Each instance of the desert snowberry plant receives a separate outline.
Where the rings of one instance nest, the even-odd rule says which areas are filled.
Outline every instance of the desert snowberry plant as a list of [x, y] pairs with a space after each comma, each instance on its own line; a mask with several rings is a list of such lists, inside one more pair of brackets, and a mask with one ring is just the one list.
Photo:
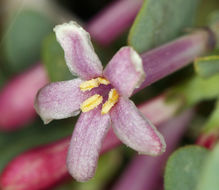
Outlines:
[[68, 23], [56, 26], [54, 30], [56, 34], [57, 39], [64, 50], [67, 65], [72, 74], [77, 75], [79, 78], [67, 81], [57, 82], [49, 84], [40, 90], [36, 98], [35, 105], [36, 110], [46, 124], [55, 119], [62, 119], [77, 115], [82, 112], [76, 125], [73, 134], [69, 148], [67, 159], [67, 167], [71, 175], [78, 181], [86, 181], [93, 177], [96, 167], [102, 142], [110, 126], [112, 125], [115, 133], [123, 143], [142, 154], [155, 155], [161, 154], [165, 149], [165, 144], [163, 138], [150, 121], [143, 116], [129, 98], [132, 94], [135, 88], [139, 87], [145, 78], [141, 57], [139, 56], [137, 52], [130, 47], [123, 47], [113, 57], [104, 70], [98, 57], [95, 53], [91, 43], [89, 34], [75, 22]]

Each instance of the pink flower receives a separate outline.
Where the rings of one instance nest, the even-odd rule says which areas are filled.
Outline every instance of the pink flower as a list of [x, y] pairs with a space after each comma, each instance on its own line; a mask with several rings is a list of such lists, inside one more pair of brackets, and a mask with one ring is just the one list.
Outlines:
[[142, 154], [158, 155], [165, 151], [165, 144], [163, 138], [155, 128], [138, 110], [132, 101], [128, 99], [132, 94], [135, 88], [141, 85], [145, 78], [141, 57], [130, 47], [122, 47], [111, 60], [104, 70], [101, 63], [92, 46], [89, 34], [74, 22], [70, 23], [56, 26], [54, 30], [56, 34], [57, 39], [64, 50], [67, 65], [73, 74], [77, 74], [79, 78], [67, 81], [58, 82], [49, 84], [40, 90], [36, 98], [35, 107], [37, 112], [46, 124], [55, 119], [62, 119], [77, 115], [82, 111], [74, 130], [67, 156], [67, 167], [71, 175], [78, 181], [85, 181], [93, 177], [96, 167], [102, 142], [111, 124], [118, 138], [125, 144]]

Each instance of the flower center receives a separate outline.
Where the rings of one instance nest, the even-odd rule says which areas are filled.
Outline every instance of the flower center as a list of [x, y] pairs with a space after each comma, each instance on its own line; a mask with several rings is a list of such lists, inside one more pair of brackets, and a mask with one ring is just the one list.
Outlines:
[[[82, 111], [83, 112], [87, 112], [95, 108], [102, 103], [103, 99], [102, 95], [96, 94], [87, 99], [82, 103], [80, 107]], [[94, 88], [98, 87], [102, 84], [105, 85], [109, 85], [110, 83], [108, 80], [102, 77], [97, 77], [99, 78], [92, 79], [81, 83], [80, 88], [83, 92], [92, 90]], [[119, 95], [116, 90], [115, 88], [111, 89], [108, 95], [108, 100], [104, 103], [102, 107], [101, 114], [107, 114], [111, 109], [118, 101], [119, 97]]]

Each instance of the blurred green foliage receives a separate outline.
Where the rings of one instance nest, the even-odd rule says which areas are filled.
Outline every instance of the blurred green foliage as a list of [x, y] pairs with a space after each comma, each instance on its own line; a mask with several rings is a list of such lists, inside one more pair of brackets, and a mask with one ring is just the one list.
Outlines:
[[196, 60], [194, 64], [195, 70], [198, 75], [204, 78], [206, 78], [211, 77], [211, 76], [216, 74], [219, 73], [219, 56], [210, 56], [206, 57], [202, 57], [197, 59]]
[[205, 160], [203, 168], [201, 174], [201, 178], [200, 176], [199, 181], [198, 185], [197, 190], [218, 190], [219, 188], [219, 182], [218, 178], [219, 174], [219, 143], [210, 153], [207, 157], [207, 159]]
[[4, 65], [7, 70], [13, 72], [19, 72], [33, 64], [40, 59], [40, 55], [41, 43], [45, 36], [49, 34], [52, 30], [53, 24], [48, 18], [37, 12], [30, 10], [23, 10], [16, 15], [8, 22], [8, 26], [4, 36], [2, 45], [3, 51], [3, 55], [7, 64], [8, 65]]
[[216, 75], [204, 80], [202, 77], [196, 76], [191, 77], [193, 78], [188, 78], [186, 81], [181, 84], [179, 84], [169, 90], [168, 97], [171, 100], [173, 98], [181, 99], [182, 102], [184, 107], [190, 107], [204, 100], [216, 99], [219, 95], [219, 87], [218, 83], [219, 79], [219, 75]]
[[202, 0], [200, 6], [198, 7], [196, 19], [196, 25], [201, 26], [205, 26], [209, 24], [209, 17], [212, 13], [213, 12], [219, 10], [219, 1], [217, 0], [207, 0], [209, 1]]
[[69, 80], [75, 77], [70, 73], [70, 72], [65, 62], [64, 55], [64, 51], [56, 40], [56, 37], [54, 33], [53, 33], [46, 37], [46, 38], [43, 43], [42, 50], [42, 62], [43, 62], [48, 73], [48, 75], [51, 81], [53, 82], [58, 81]]
[[[207, 150], [203, 148], [196, 146], [187, 146], [189, 147], [184, 147], [179, 149], [172, 154], [169, 158], [165, 169], [165, 180], [164, 184], [165, 186], [165, 190], [195, 190], [198, 183], [202, 166], [208, 154], [209, 154]], [[210, 187], [209, 190], [211, 189], [212, 190]]]
[[209, 117], [206, 122], [203, 128], [203, 132], [209, 133], [213, 131], [216, 131], [214, 132], [218, 133], [219, 127], [219, 99], [216, 104], [214, 109]]
[[6, 80], [6, 77], [4, 75], [2, 70], [0, 68], [0, 90], [1, 88], [4, 84]]
[[145, 0], [145, 1], [131, 29], [128, 40], [129, 44], [133, 46], [139, 53], [146, 51], [166, 42], [170, 41], [180, 35], [186, 27], [190, 27], [194, 20], [197, 7], [201, 1], [198, 0]]

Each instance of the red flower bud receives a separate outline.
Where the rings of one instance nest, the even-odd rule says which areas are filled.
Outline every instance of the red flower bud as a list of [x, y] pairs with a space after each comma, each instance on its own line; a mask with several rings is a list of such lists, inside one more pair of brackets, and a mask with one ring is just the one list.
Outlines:
[[201, 134], [198, 138], [196, 142], [196, 144], [204, 147], [210, 149], [212, 149], [217, 142], [218, 138], [218, 135], [216, 134], [210, 133], [212, 134]]

